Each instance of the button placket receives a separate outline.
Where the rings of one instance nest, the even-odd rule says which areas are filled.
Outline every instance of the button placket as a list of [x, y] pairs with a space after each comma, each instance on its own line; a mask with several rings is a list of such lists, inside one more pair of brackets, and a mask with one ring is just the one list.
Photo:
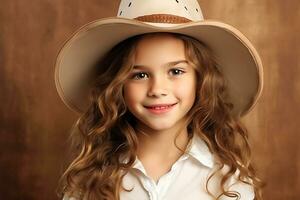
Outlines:
[[153, 189], [152, 192], [152, 196], [153, 200], [158, 200], [158, 188], [154, 180], [150, 178], [150, 182]]
[[168, 176], [162, 177], [164, 178], [160, 180], [158, 185], [157, 188], [159, 199], [163, 199], [163, 198], [165, 195], [171, 183], [170, 184], [170, 179], [171, 177], [168, 173]]
[[179, 162], [176, 162], [171, 168], [171, 169], [168, 173], [161, 177], [161, 178], [158, 183], [157, 188], [158, 193], [159, 197], [159, 199], [163, 199], [168, 189], [172, 182], [172, 180], [174, 176], [175, 170], [177, 169]]
[[157, 188], [155, 183], [152, 179], [147, 176], [144, 176], [142, 180], [142, 182], [144, 186], [145, 189], [147, 190], [148, 194], [150, 200], [158, 200], [158, 195]]
[[172, 180], [176, 173], [179, 167], [183, 160], [187, 159], [188, 155], [184, 154], [186, 155], [181, 156], [172, 166], [170, 171], [159, 179], [158, 184], [156, 184], [154, 180], [150, 177], [147, 174], [145, 169], [140, 161], [137, 162], [137, 167], [138, 165], [139, 170], [142, 174], [141, 179], [142, 183], [148, 194], [150, 200], [161, 200], [163, 199], [167, 192], [169, 187], [173, 181]]
[[165, 197], [170, 186], [174, 181], [174, 179], [178, 174], [182, 166], [182, 162], [188, 158], [188, 155], [183, 155], [171, 168], [170, 172], [163, 177], [162, 178], [159, 183], [159, 197], [161, 200], [166, 199], [163, 197]]

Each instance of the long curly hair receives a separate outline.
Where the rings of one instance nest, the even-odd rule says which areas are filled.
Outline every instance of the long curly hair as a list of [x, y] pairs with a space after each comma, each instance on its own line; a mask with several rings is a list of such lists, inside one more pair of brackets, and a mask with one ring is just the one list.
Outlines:
[[[61, 194], [84, 200], [120, 200], [120, 190], [130, 191], [122, 187], [122, 179], [129, 171], [133, 165], [137, 154], [138, 140], [135, 129], [136, 119], [127, 109], [123, 97], [123, 86], [132, 69], [137, 44], [146, 34], [132, 37], [121, 42], [114, 47], [97, 63], [98, 74], [90, 93], [90, 104], [86, 112], [81, 115], [74, 125], [74, 136], [77, 140], [77, 154], [61, 178], [60, 184]], [[186, 58], [196, 71], [197, 77], [197, 89], [195, 102], [188, 114], [188, 128], [195, 134], [199, 135], [207, 144], [212, 153], [222, 164], [215, 173], [211, 174], [206, 183], [206, 191], [217, 200], [223, 195], [237, 199], [241, 196], [235, 191], [229, 191], [225, 189], [226, 183], [239, 169], [238, 180], [253, 186], [256, 200], [262, 200], [262, 181], [257, 177], [257, 173], [251, 162], [251, 152], [248, 140], [248, 132], [236, 116], [232, 115], [233, 105], [227, 101], [227, 93], [226, 82], [223, 76], [211, 50], [202, 42], [184, 35], [171, 33], [173, 36], [184, 41]], [[222, 177], [220, 183], [222, 194], [218, 196], [211, 193], [208, 188], [208, 184], [211, 178], [225, 166], [229, 166], [227, 171]], [[120, 162], [124, 157], [129, 159], [124, 163]]]

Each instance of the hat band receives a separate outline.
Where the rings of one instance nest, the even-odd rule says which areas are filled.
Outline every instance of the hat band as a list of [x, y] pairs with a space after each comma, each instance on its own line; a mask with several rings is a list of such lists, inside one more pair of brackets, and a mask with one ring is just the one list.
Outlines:
[[160, 23], [168, 23], [172, 24], [185, 23], [193, 21], [184, 17], [174, 15], [166, 14], [153, 14], [151, 15], [147, 15], [141, 16], [134, 18], [134, 19], [145, 22]]

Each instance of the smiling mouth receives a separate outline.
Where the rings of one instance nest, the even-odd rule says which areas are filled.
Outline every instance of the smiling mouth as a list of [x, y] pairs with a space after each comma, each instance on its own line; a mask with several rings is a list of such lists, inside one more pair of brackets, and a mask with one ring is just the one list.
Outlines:
[[164, 113], [169, 111], [178, 103], [173, 103], [175, 104], [160, 104], [148, 106], [143, 106], [148, 110], [153, 113], [158, 114]]

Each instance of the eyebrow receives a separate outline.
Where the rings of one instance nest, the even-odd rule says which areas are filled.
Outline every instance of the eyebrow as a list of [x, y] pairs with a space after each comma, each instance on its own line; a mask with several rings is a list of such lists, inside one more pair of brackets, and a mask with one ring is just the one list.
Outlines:
[[[179, 61], [175, 61], [169, 62], [164, 64], [163, 66], [168, 67], [179, 64], [180, 63], [188, 63], [188, 61], [186, 60], [177, 60]], [[149, 68], [149, 66], [145, 65], [135, 65], [134, 64], [133, 69], [140, 69]]]

